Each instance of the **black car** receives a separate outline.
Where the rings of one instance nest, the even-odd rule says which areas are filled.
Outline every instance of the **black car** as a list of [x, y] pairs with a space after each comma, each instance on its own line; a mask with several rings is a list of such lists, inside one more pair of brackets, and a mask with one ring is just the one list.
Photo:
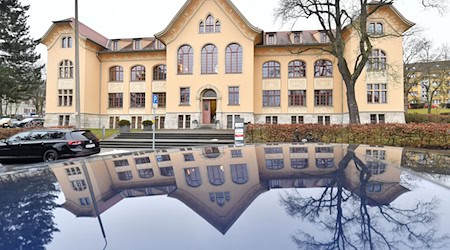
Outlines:
[[22, 120], [17, 122], [15, 125], [15, 127], [43, 127], [45, 121], [46, 120], [42, 118], [38, 118], [32, 117], [34, 118], [26, 118]]
[[95, 154], [100, 152], [99, 142], [95, 135], [88, 130], [51, 129], [46, 129], [44, 130], [34, 130], [22, 132], [12, 136], [9, 138], [0, 142], [0, 161], [3, 162], [10, 160], [39, 159], [46, 161], [53, 161], [59, 158], [69, 157], [84, 156]]

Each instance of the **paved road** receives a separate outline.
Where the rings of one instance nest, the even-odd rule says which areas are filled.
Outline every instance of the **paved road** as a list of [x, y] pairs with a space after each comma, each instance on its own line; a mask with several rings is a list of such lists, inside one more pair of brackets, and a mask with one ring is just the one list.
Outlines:
[[[43, 164], [38, 162], [34, 163], [30, 162], [32, 163], [22, 163], [4, 164], [0, 164], [0, 174], [7, 172], [13, 171], [14, 170], [32, 167], [34, 165], [39, 164]], [[98, 154], [101, 155], [103, 154], [120, 153], [139, 151], [143, 149], [129, 148], [123, 148], [119, 149], [111, 148], [102, 148], [100, 153]]]

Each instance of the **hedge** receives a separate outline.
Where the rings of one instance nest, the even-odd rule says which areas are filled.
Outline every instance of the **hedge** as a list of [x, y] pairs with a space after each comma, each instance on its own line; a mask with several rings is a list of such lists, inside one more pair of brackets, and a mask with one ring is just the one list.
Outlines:
[[417, 114], [413, 113], [415, 114], [406, 114], [405, 117], [407, 123], [450, 123], [450, 115], [443, 114], [439, 115], [427, 114]]
[[[28, 130], [38, 129], [42, 129], [42, 127], [31, 127], [27, 128], [0, 128], [0, 139], [5, 139], [17, 133], [22, 132]], [[49, 127], [47, 128], [65, 129], [72, 129], [75, 127], [71, 126], [55, 126], [53, 127]]]
[[329, 126], [316, 124], [275, 125], [267, 125], [251, 124], [246, 127], [246, 141], [250, 143], [283, 142], [288, 142], [299, 141], [295, 138], [303, 139], [311, 136], [318, 141], [329, 143], [348, 143], [393, 146], [421, 148], [446, 149], [450, 149], [450, 124], [434, 123], [424, 123], [422, 124], [378, 124], [356, 125], [333, 125]]

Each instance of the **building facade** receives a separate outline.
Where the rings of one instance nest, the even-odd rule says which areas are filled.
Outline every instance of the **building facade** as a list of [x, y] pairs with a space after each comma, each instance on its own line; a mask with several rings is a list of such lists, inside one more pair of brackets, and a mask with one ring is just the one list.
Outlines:
[[[244, 118], [245, 122], [281, 124], [304, 123], [342, 124], [349, 123], [345, 86], [339, 72], [336, 59], [323, 49], [331, 46], [324, 32], [316, 31], [266, 32], [250, 24], [230, 0], [188, 0], [164, 30], [151, 37], [124, 39], [108, 39], [80, 22], [80, 85], [81, 126], [92, 128], [100, 127], [115, 128], [121, 119], [130, 120], [133, 128], [140, 128], [142, 120], [154, 120], [157, 128], [178, 129], [190, 129], [205, 126], [223, 129], [232, 128], [235, 118]], [[357, 99], [362, 123], [379, 122], [404, 122], [403, 107], [403, 82], [402, 41], [401, 34], [412, 26], [391, 4], [381, 8], [371, 16], [368, 29], [373, 36], [374, 49], [368, 67], [361, 75], [356, 86]], [[46, 125], [75, 124], [74, 36], [74, 19], [55, 21], [41, 41], [48, 47]], [[346, 29], [346, 57], [349, 63], [356, 61], [358, 45], [357, 32], [350, 27]], [[153, 116], [153, 95], [158, 96], [158, 105]], [[391, 77], [390, 70], [397, 72], [396, 77]]]
[[431, 61], [429, 62], [419, 62], [406, 65], [406, 72], [408, 79], [409, 90], [408, 93], [408, 102], [412, 104], [425, 103], [423, 104], [431, 103], [433, 107], [439, 107], [449, 103], [450, 106], [450, 61]]

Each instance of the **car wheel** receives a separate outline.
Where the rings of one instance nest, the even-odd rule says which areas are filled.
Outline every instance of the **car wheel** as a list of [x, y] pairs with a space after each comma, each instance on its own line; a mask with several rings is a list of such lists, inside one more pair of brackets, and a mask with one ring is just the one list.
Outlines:
[[58, 159], [58, 154], [55, 150], [51, 149], [48, 150], [44, 152], [46, 153], [43, 154], [43, 158], [44, 162], [49, 162], [54, 161]]

